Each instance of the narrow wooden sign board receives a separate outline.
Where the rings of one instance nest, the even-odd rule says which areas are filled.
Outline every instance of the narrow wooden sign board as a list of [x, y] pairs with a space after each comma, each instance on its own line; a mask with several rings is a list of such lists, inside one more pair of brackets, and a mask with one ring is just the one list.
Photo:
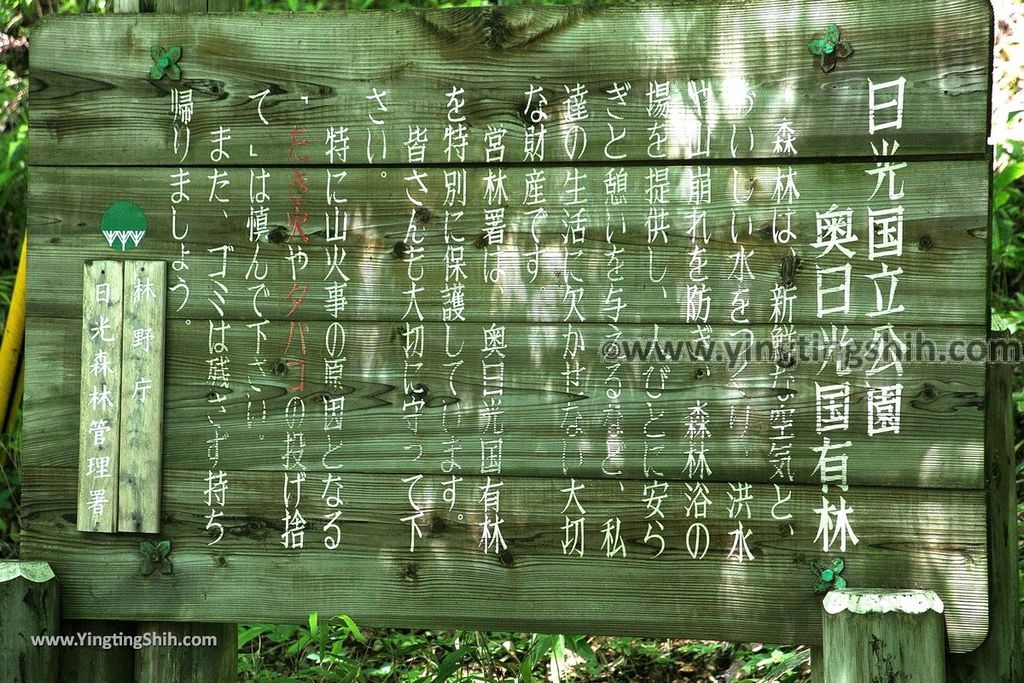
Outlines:
[[[69, 618], [302, 621], [309, 612], [344, 613], [366, 624], [632, 634], [811, 643], [821, 640], [820, 566], [841, 558], [850, 587], [927, 588], [942, 597], [951, 651], [970, 651], [985, 639], [988, 617], [984, 458], [985, 364], [921, 361], [915, 354], [928, 341], [939, 353], [987, 336], [991, 15], [980, 0], [769, 0], [603, 8], [527, 8], [290, 15], [81, 16], [47, 20], [32, 35], [30, 252], [23, 555], [53, 565]], [[83, 528], [81, 465], [89, 447], [90, 327], [85, 262], [123, 262], [125, 284], [140, 262], [164, 264], [159, 303], [138, 312], [124, 284], [122, 349], [119, 426], [121, 507], [116, 528]], [[131, 403], [140, 378], [159, 384], [159, 412]], [[171, 541], [169, 554], [139, 566], [141, 542]], [[139, 315], [160, 327], [147, 353], [137, 352]], [[144, 455], [125, 466], [125, 443]]]

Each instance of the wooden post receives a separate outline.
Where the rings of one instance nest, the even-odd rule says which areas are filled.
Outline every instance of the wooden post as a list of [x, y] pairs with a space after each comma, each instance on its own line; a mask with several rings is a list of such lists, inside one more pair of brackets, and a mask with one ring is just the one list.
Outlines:
[[933, 591], [905, 590], [833, 590], [823, 601], [823, 641], [824, 679], [830, 683], [862, 683], [873, 681], [908, 683], [946, 683], [946, 640], [942, 601]]
[[[62, 647], [60, 657], [60, 683], [95, 683], [101, 681], [130, 681], [133, 675], [135, 658], [135, 650], [128, 645], [119, 645], [105, 649], [101, 646]], [[135, 635], [136, 623], [104, 620], [64, 620], [61, 625], [61, 635], [78, 639], [85, 637], [101, 638], [122, 635], [130, 637]]]
[[824, 663], [822, 646], [813, 646], [810, 648], [811, 654], [810, 667], [811, 683], [825, 683], [824, 672]]
[[[139, 635], [150, 633], [161, 639], [176, 640], [176, 644], [150, 645], [139, 650], [136, 657], [135, 683], [178, 683], [182, 681], [202, 681], [206, 683], [228, 683], [237, 679], [237, 625], [176, 622], [140, 622], [138, 631]], [[185, 640], [204, 636], [216, 638], [215, 644], [186, 644]]]
[[57, 580], [49, 564], [42, 562], [0, 561], [0, 681], [7, 683], [51, 683], [57, 679], [59, 664], [59, 648], [55, 645], [43, 646], [30, 641], [35, 636], [55, 636], [59, 634], [59, 590]]
[[113, 5], [113, 9], [114, 13], [139, 13], [140, 9], [140, 5], [139, 0], [114, 0]]
[[1020, 611], [1018, 580], [1017, 496], [1015, 475], [1015, 427], [1012, 397], [1014, 382], [1013, 366], [1007, 362], [988, 366], [986, 397], [986, 480], [988, 516], [987, 530], [989, 555], [989, 628], [986, 640], [973, 652], [950, 656], [948, 661], [949, 683], [972, 683], [978, 681], [997, 683], [1017, 683], [1024, 680], [1024, 665], [1022, 661]]

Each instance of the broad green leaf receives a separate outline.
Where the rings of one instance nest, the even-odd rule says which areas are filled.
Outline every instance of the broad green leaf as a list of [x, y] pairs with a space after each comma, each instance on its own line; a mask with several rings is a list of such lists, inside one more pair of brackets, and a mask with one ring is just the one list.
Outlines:
[[1008, 203], [1012, 195], [1008, 190], [997, 190], [993, 197], [993, 209], [997, 210]]
[[310, 633], [314, 636], [316, 636], [318, 631], [318, 613], [314, 611], [309, 614], [308, 619]]
[[352, 636], [361, 644], [366, 644], [366, 639], [354, 621], [349, 616], [341, 614], [335, 617], [343, 622]]
[[467, 646], [448, 653], [441, 661], [433, 680], [434, 683], [443, 683], [448, 681], [449, 677], [461, 668], [466, 659], [472, 654], [473, 650]]
[[1018, 161], [1010, 164], [999, 173], [995, 178], [993, 184], [995, 188], [1003, 189], [1011, 185], [1024, 176], [1024, 161]]
[[238, 640], [237, 647], [242, 648], [243, 647], [268, 631], [267, 627], [263, 625], [257, 625], [240, 630], [238, 634]]

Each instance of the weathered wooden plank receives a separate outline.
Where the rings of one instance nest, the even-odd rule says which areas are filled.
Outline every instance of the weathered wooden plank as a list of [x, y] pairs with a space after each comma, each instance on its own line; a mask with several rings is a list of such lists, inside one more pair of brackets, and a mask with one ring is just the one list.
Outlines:
[[166, 263], [161, 261], [132, 261], [124, 262], [124, 298], [122, 360], [118, 511], [118, 531], [127, 532], [157, 533], [159, 529], [163, 434], [165, 328]]
[[[169, 683], [180, 680], [203, 680], [212, 683], [234, 683], [237, 679], [237, 624], [160, 623], [149, 622], [139, 624], [139, 630], [151, 629], [183, 639], [172, 645], [149, 647], [138, 653], [134, 674], [134, 683]], [[155, 11], [159, 13], [173, 12], [178, 9], [201, 11], [208, 8], [213, 11], [231, 11], [243, 9], [244, 0], [172, 0], [155, 0]], [[159, 368], [160, 381], [158, 402], [159, 418], [155, 426], [158, 448], [162, 429], [163, 375], [162, 347]], [[149, 513], [149, 525], [155, 532], [159, 525], [160, 506], [159, 501], [160, 488], [158, 482], [155, 491], [157, 503]], [[159, 319], [161, 326], [161, 347], [163, 342], [163, 325], [165, 318], [165, 293], [161, 290], [159, 294]], [[214, 636], [215, 641], [199, 648], [194, 646], [195, 636]], [[166, 285], [166, 264], [160, 261], [160, 275]], [[158, 457], [155, 463], [158, 475], [162, 469], [162, 462]], [[184, 644], [185, 638], [191, 639], [194, 643]]]
[[211, 12], [239, 12], [244, 10], [244, 0], [208, 0], [207, 4], [206, 11]]
[[[172, 637], [178, 639], [176, 645], [158, 645], [141, 649], [137, 655], [134, 683], [177, 683], [181, 681], [206, 681], [210, 683], [232, 683], [237, 680], [238, 651], [238, 624], [183, 623], [174, 621], [140, 622], [139, 629], [165, 638]], [[193, 644], [202, 638], [215, 640], [198, 646]], [[190, 644], [186, 645], [186, 638]]]
[[179, 14], [205, 12], [207, 9], [207, 0], [154, 0], [154, 12], [161, 14]]
[[1, 560], [0, 565], [0, 627], [0, 679], [10, 683], [43, 683], [57, 680], [59, 665], [58, 648], [54, 645], [46, 647], [32, 641], [36, 638], [52, 638], [59, 635], [60, 611], [60, 597], [59, 582], [46, 562], [28, 562], [13, 560]]
[[113, 12], [116, 14], [124, 14], [139, 13], [141, 4], [139, 0], [114, 0], [113, 5]]
[[[630, 634], [818, 644], [821, 636], [820, 597], [813, 594], [817, 515], [808, 513], [822, 501], [817, 487], [793, 487], [793, 535], [768, 514], [776, 496], [771, 487], [753, 487], [752, 518], [729, 519], [728, 485], [711, 485], [708, 519], [711, 546], [703, 560], [692, 559], [684, 543], [690, 520], [686, 519], [684, 486], [672, 487], [664, 503], [666, 548], [659, 558], [645, 537], [643, 482], [585, 481], [579, 499], [586, 510], [584, 557], [562, 555], [566, 479], [505, 479], [500, 496], [506, 551], [497, 556], [480, 547], [480, 478], [465, 477], [452, 510], [442, 499], [443, 476], [423, 478], [415, 491], [425, 513], [416, 552], [410, 552], [408, 485], [401, 476], [343, 475], [341, 545], [332, 551], [325, 548], [323, 482], [310, 474], [299, 507], [309, 523], [302, 550], [282, 548], [282, 474], [230, 472], [224, 538], [211, 547], [217, 533], [205, 531], [204, 475], [194, 472], [166, 471], [163, 536], [172, 541], [173, 575], [139, 576], [136, 539], [78, 535], [64, 517], [73, 509], [73, 471], [26, 467], [24, 555], [51, 558], [64, 586], [65, 614], [153, 619], [302, 621], [310, 610], [348, 614], [361, 624]], [[860, 488], [845, 496], [852, 509], [872, 512], [852, 519], [861, 542], [846, 547], [846, 576], [852, 586], [909, 586], [937, 591], [946, 605], [951, 650], [966, 651], [980, 643], [987, 627], [984, 493]], [[602, 545], [602, 525], [619, 517], [626, 556], [607, 557]], [[747, 542], [755, 559], [740, 563], [728, 557], [738, 520], [752, 533]]]
[[865, 681], [900, 681], [904, 683], [943, 683], [946, 679], [946, 636], [943, 618], [944, 607], [941, 599], [931, 591], [853, 589], [830, 592], [823, 600], [823, 646], [825, 678], [830, 683], [861, 683]]
[[821, 646], [814, 646], [810, 648], [810, 672], [811, 676], [810, 683], [825, 683], [824, 672], [824, 658]]
[[[369, 624], [633, 633], [817, 643], [822, 635], [810, 561], [842, 553], [851, 585], [934, 589], [950, 607], [950, 645], [964, 651], [983, 641], [989, 615], [984, 495], [984, 368], [977, 364], [922, 364], [873, 378], [861, 365], [848, 377], [814, 361], [757, 360], [738, 374], [693, 360], [618, 363], [602, 354], [607, 339], [693, 339], [685, 292], [700, 257], [713, 294], [708, 321], [715, 339], [770, 339], [779, 285], [792, 286], [794, 334], [845, 323], [861, 346], [884, 322], [928, 335], [942, 354], [956, 338], [985, 335], [988, 166], [984, 157], [991, 20], [981, 0], [751, 1], [623, 8], [529, 8], [303, 17], [128, 17], [46, 23], [34, 38], [33, 91], [33, 183], [29, 338], [27, 414], [25, 455], [25, 555], [56, 559], [71, 588], [71, 617], [102, 602], [103, 616], [163, 620], [302, 619], [308, 611], [345, 612]], [[65, 268], [112, 252], [97, 229], [107, 205], [128, 197], [144, 208], [150, 230], [133, 256], [171, 262], [165, 424], [167, 443], [161, 533], [172, 544], [173, 573], [138, 574], [138, 538], [80, 535], [73, 527], [84, 352], [78, 356], [82, 293]], [[848, 315], [818, 314], [816, 268], [849, 265], [855, 283]], [[858, 253], [818, 256], [818, 214], [850, 206]], [[906, 213], [900, 254], [871, 259], [869, 213], [895, 204]], [[818, 70], [806, 42], [834, 21], [857, 51], [829, 75]], [[900, 434], [871, 434], [868, 390], [900, 383]], [[465, 320], [446, 327], [452, 305], [446, 249], [454, 236], [466, 248]], [[525, 136], [533, 84], [549, 95], [546, 154], [527, 159]], [[574, 210], [567, 158], [582, 175], [589, 223], [578, 253], [566, 259]], [[154, 45], [182, 47], [182, 82], [148, 79]], [[453, 102], [465, 98], [466, 159], [448, 159], [443, 147]], [[900, 271], [899, 315], [872, 317], [886, 293], [872, 279], [886, 262]], [[850, 440], [845, 480], [826, 474], [816, 451], [828, 437]], [[776, 420], [792, 408], [791, 475], [773, 472]], [[815, 390], [849, 380], [851, 422], [838, 432], [820, 429], [841, 410]], [[420, 286], [425, 352], [410, 360], [409, 290]], [[899, 89], [905, 106], [876, 109], [883, 119], [902, 111], [899, 126], [872, 130], [869, 98]], [[487, 377], [495, 320], [507, 322], [499, 391]], [[500, 390], [502, 467], [484, 438]], [[534, 224], [527, 186], [543, 173], [547, 216]], [[446, 201], [445, 181], [466, 161], [466, 201]], [[663, 232], [649, 200], [660, 169], [666, 167]], [[694, 256], [688, 227], [707, 210], [706, 252]], [[570, 282], [582, 288], [581, 319], [565, 325]], [[589, 115], [573, 125], [569, 94], [586, 87]], [[664, 523], [652, 524], [650, 492], [665, 486]], [[888, 189], [879, 155], [908, 162]], [[665, 159], [651, 159], [650, 125], [663, 125]], [[578, 481], [585, 532], [577, 525], [565, 496]], [[694, 443], [693, 407], [707, 411], [707, 442]], [[326, 227], [333, 210], [352, 219], [342, 238]], [[504, 209], [505, 235], [488, 243], [495, 208]], [[254, 245], [247, 225], [261, 205], [268, 215]], [[779, 238], [779, 215], [792, 210], [792, 241]], [[621, 108], [605, 96], [627, 80], [632, 85]], [[507, 197], [486, 195], [498, 172], [506, 174]], [[260, 169], [267, 169], [269, 198], [252, 189]], [[504, 127], [504, 157], [484, 151]], [[794, 172], [800, 196], [775, 183]], [[646, 92], [666, 95], [664, 119]], [[736, 319], [747, 287], [749, 324]], [[709, 471], [694, 474], [691, 462], [706, 454]], [[417, 159], [419, 127], [428, 140]], [[570, 335], [587, 341], [570, 353]]]
[[[983, 680], [999, 683], [1018, 683], [1024, 676], [1024, 658], [1022, 654], [1019, 589], [1019, 561], [1016, 470], [1016, 425], [1013, 395], [1016, 384], [1014, 365], [1000, 364], [988, 368], [986, 391], [986, 457], [985, 462], [988, 518], [987, 528], [990, 559], [989, 568], [989, 626], [987, 638], [977, 649], [965, 654], [950, 657], [948, 661], [949, 683], [970, 683]], [[1005, 340], [1009, 335], [1003, 333], [992, 336]]]
[[[465, 472], [479, 471], [481, 430], [488, 401], [483, 388], [483, 328], [453, 331], [448, 349], [463, 347], [458, 367], [446, 356], [444, 324], [427, 324], [424, 368], [412, 378], [425, 389], [426, 404], [414, 438], [403, 412], [403, 348], [398, 325], [346, 324], [343, 345], [334, 349], [345, 359], [343, 376], [329, 380], [325, 375], [328, 323], [310, 323], [304, 333], [306, 353], [303, 390], [299, 391], [298, 342], [282, 354], [294, 330], [288, 322], [272, 322], [263, 327], [263, 369], [251, 367], [253, 353], [242, 344], [253, 332], [237, 321], [227, 323], [245, 332], [233, 337], [225, 356], [234, 374], [226, 387], [215, 386], [209, 379], [207, 326], [176, 321], [168, 324], [165, 432], [175, 436], [164, 445], [166, 467], [207, 470], [211, 397], [223, 395], [216, 421], [232, 436], [218, 445], [222, 467], [271, 471], [280, 467], [286, 441], [288, 403], [298, 397], [307, 417], [304, 428], [305, 466], [314, 472], [338, 461], [347, 472], [404, 473], [441, 470], [448, 440], [454, 435], [463, 449], [456, 458]], [[775, 467], [771, 464], [772, 416], [787, 389], [773, 380], [775, 360], [754, 360], [729, 382], [730, 369], [684, 358], [678, 362], [607, 362], [600, 355], [606, 329], [598, 325], [580, 359], [586, 371], [574, 396], [564, 388], [563, 327], [512, 325], [505, 332], [503, 471], [511, 475], [560, 476], [567, 465], [580, 476], [643, 477], [648, 466], [670, 480], [686, 475], [688, 415], [698, 400], [708, 403], [711, 481], [774, 481]], [[821, 338], [816, 353], [808, 342], [805, 358], [795, 364], [788, 407], [793, 407], [792, 475], [797, 482], [818, 482], [815, 386], [851, 382], [850, 424], [839, 441], [850, 440], [849, 483], [854, 484], [963, 488], [980, 488], [983, 451], [984, 366], [979, 363], [908, 363], [903, 367], [900, 434], [867, 435], [867, 389], [880, 381], [865, 376], [866, 365], [842, 377], [825, 355]], [[60, 319], [32, 319], [28, 353], [34, 381], [26, 400], [26, 430], [48, 436], [47, 443], [26, 443], [25, 463], [32, 466], [73, 467], [77, 377], [62, 370], [64, 340], [74, 337], [73, 322]], [[582, 463], [562, 456], [565, 438], [563, 408], [572, 402], [583, 418]], [[651, 402], [666, 449], [645, 461], [643, 451], [652, 416]], [[668, 368], [663, 395], [652, 401], [643, 388], [651, 367]], [[942, 350], [962, 337], [958, 330], [930, 330], [929, 340]], [[691, 338], [688, 326], [661, 327], [658, 339]], [[621, 325], [623, 337], [650, 338], [651, 328]], [[731, 328], [719, 328], [711, 341], [716, 345], [735, 344]], [[867, 346], [873, 332], [857, 328], [849, 333], [852, 343]], [[328, 418], [324, 397], [343, 398], [341, 413]], [[616, 401], [610, 401], [608, 376], [623, 381]], [[412, 441], [423, 444], [424, 454], [415, 462], [406, 448]], [[955, 434], [957, 438], [936, 442], [935, 433]], [[618, 403], [621, 418], [611, 419], [612, 403]], [[768, 328], [755, 328], [757, 338], [768, 338]], [[328, 422], [342, 429], [334, 434], [324, 429]], [[818, 331], [799, 327], [799, 335]]]
[[[157, 169], [35, 168], [31, 187], [29, 308], [51, 315], [77, 316], [78, 284], [60, 273], [67, 258], [99, 257], [110, 251], [97, 226], [110, 203], [129, 195], [145, 212], [151, 227], [135, 253], [141, 258], [176, 259], [170, 283], [187, 285], [168, 294], [168, 317], [193, 319], [213, 316], [212, 299], [231, 318], [255, 318], [254, 302], [267, 317], [380, 320], [401, 318], [409, 307], [409, 263], [402, 256], [414, 207], [406, 197], [408, 169], [350, 169], [339, 187], [350, 222], [346, 240], [327, 242], [325, 230], [327, 171], [308, 171], [306, 242], [287, 227], [294, 193], [292, 171], [269, 171], [268, 229], [256, 245], [249, 243], [250, 179], [260, 168], [231, 170], [231, 184], [217, 192], [227, 203], [208, 201], [212, 168], [192, 169], [192, 201], [175, 206], [170, 203], [172, 171]], [[697, 205], [686, 203], [694, 168], [671, 168], [668, 230], [648, 243], [647, 168], [632, 169], [623, 204], [609, 205], [604, 189], [608, 168], [586, 169], [590, 224], [580, 254], [571, 258], [571, 271], [585, 291], [577, 307], [588, 320], [609, 320], [610, 249], [617, 248], [624, 309], [617, 313], [621, 322], [677, 322], [685, 320], [691, 272], [693, 210], [708, 211], [704, 275], [709, 277], [710, 322], [729, 322], [734, 290], [742, 285], [751, 286], [749, 318], [767, 322], [773, 309], [772, 291], [787, 263], [795, 263], [793, 320], [818, 323], [816, 269], [846, 264], [846, 256], [836, 249], [819, 259], [816, 215], [835, 205], [854, 209], [851, 314], [834, 316], [834, 322], [863, 321], [878, 305], [875, 283], [866, 276], [880, 271], [879, 260], [869, 260], [868, 209], [883, 206], [870, 200], [875, 184], [871, 162], [802, 166], [796, 169], [800, 197], [780, 205], [774, 199], [780, 168], [772, 166], [709, 169], [713, 189], [727, 201]], [[467, 205], [447, 209], [465, 213], [460, 220], [446, 219], [444, 172], [431, 172], [424, 181], [429, 191], [414, 217], [423, 249], [419, 310], [427, 320], [441, 320], [445, 306], [447, 232], [460, 242], [465, 257], [465, 320], [560, 321], [566, 319], [563, 209], [565, 168], [546, 169], [549, 218], [534, 228], [525, 201], [528, 169], [508, 169], [505, 242], [500, 249], [504, 276], [495, 283], [484, 281], [499, 252], [484, 239], [486, 169], [469, 169]], [[987, 324], [987, 198], [975, 189], [990, 182], [987, 162], [911, 162], [899, 175], [905, 187], [903, 254], [892, 262], [903, 270], [895, 295], [906, 310], [892, 318], [898, 324]], [[744, 248], [753, 280], [737, 282], [736, 254]], [[782, 228], [791, 207], [793, 240], [779, 245], [773, 225]], [[225, 244], [234, 246], [226, 258], [225, 293], [207, 275], [222, 268]], [[743, 206], [731, 202], [736, 173], [741, 177], [739, 195], [751, 197]], [[347, 276], [343, 305], [328, 287]], [[328, 265], [343, 254], [337, 270]], [[266, 285], [255, 298], [251, 288]]]
[[85, 262], [82, 301], [78, 445], [79, 488], [78, 499], [78, 527], [79, 531], [114, 532], [117, 527], [121, 375], [122, 311], [124, 271], [122, 262], [97, 260]]
[[[425, 160], [446, 161], [443, 138], [449, 115], [448, 92], [459, 86], [468, 130], [466, 161], [487, 161], [484, 137], [489, 126], [504, 126], [508, 160], [524, 159], [524, 126], [538, 115], [525, 94], [533, 85], [545, 88], [546, 161], [566, 161], [566, 137], [574, 127], [566, 96], [579, 84], [587, 88], [588, 118], [580, 121], [589, 143], [577, 159], [604, 161], [607, 143], [625, 129], [627, 136], [607, 152], [647, 161], [651, 124], [659, 124], [667, 139], [661, 149], [671, 158], [687, 158], [709, 146], [709, 158], [778, 156], [775, 138], [784, 120], [796, 131], [799, 155], [817, 157], [869, 155], [869, 81], [879, 86], [905, 77], [905, 105], [899, 137], [901, 154], [984, 154], [987, 127], [992, 23], [988, 3], [978, 0], [846, 0], [825, 5], [811, 0], [753, 0], [741, 3], [627, 7], [510, 7], [411, 12], [319, 13], [315, 15], [49, 18], [33, 32], [32, 164], [172, 164], [183, 155], [174, 152], [169, 93], [177, 84], [148, 81], [152, 45], [181, 45], [184, 86], [193, 90], [195, 105], [187, 164], [209, 159], [211, 134], [222, 126], [231, 129], [230, 163], [252, 164], [248, 144], [264, 163], [286, 163], [297, 125], [308, 134], [308, 161], [325, 161], [327, 128], [345, 126], [351, 130], [350, 162], [367, 162], [368, 137], [386, 128], [391, 136], [387, 161], [404, 162], [409, 127], [425, 127], [429, 136]], [[830, 74], [823, 74], [807, 43], [835, 22], [856, 52]], [[669, 82], [666, 109], [648, 116], [648, 84]], [[609, 99], [608, 90], [628, 81], [632, 86], [623, 106]], [[80, 59], [66, 60], [66, 44], [73, 32]], [[389, 92], [380, 112], [373, 90]], [[269, 90], [260, 112], [251, 97]], [[879, 92], [879, 103], [895, 92], [894, 87]], [[693, 143], [711, 131], [711, 145]], [[702, 83], [711, 87], [710, 97], [699, 95]]]
[[136, 633], [135, 624], [131, 622], [88, 619], [61, 619], [61, 635], [74, 638], [76, 642], [91, 642], [87, 639], [95, 638], [91, 645], [62, 648], [60, 652], [60, 670], [59, 683], [95, 683], [99, 681], [130, 681], [134, 674], [135, 650], [129, 646], [102, 648], [104, 637], [112, 644], [115, 638], [134, 637]]

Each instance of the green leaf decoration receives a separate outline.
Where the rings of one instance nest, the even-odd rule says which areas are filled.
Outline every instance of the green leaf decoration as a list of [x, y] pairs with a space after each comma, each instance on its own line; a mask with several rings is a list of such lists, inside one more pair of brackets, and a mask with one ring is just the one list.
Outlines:
[[812, 562], [812, 570], [815, 574], [817, 578], [814, 588], [815, 594], [824, 594], [832, 590], [843, 590], [848, 585], [846, 579], [840, 575], [845, 570], [845, 562], [842, 557], [837, 557], [828, 562], [821, 560], [816, 560]]
[[847, 41], [841, 41], [840, 29], [835, 23], [826, 28], [821, 37], [812, 38], [808, 44], [808, 49], [813, 55], [820, 56], [820, 67], [824, 73], [830, 72], [836, 68], [838, 59], [845, 59], [853, 53], [853, 49]]
[[162, 540], [154, 544], [153, 542], [146, 540], [140, 543], [139, 549], [141, 557], [140, 564], [140, 574], [147, 576], [152, 574], [158, 568], [161, 574], [166, 575], [173, 573], [173, 566], [168, 556], [171, 549], [171, 542], [168, 540]]
[[165, 76], [172, 80], [181, 80], [181, 71], [177, 63], [180, 59], [182, 55], [182, 48], [179, 46], [172, 46], [168, 50], [159, 45], [153, 45], [150, 52], [154, 65], [150, 68], [149, 76], [151, 80], [159, 80]]

